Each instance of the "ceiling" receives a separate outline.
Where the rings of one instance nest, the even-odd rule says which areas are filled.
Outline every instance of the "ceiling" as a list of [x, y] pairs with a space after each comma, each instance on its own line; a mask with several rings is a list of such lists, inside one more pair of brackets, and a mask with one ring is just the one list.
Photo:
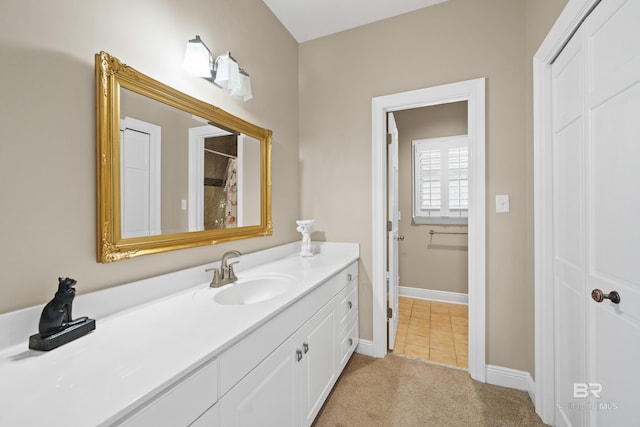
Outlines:
[[265, 3], [299, 43], [356, 27], [444, 2], [445, 0], [263, 0]]

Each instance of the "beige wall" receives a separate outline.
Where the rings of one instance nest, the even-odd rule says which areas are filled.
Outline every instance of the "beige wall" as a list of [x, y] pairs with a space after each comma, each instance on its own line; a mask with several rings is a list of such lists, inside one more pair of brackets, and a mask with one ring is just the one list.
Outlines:
[[407, 110], [394, 113], [399, 135], [398, 174], [400, 220], [398, 233], [405, 238], [399, 243], [399, 263], [400, 285], [415, 288], [468, 294], [468, 245], [466, 234], [430, 235], [428, 231], [445, 232], [467, 232], [467, 226], [453, 225], [448, 226], [416, 224], [412, 222], [412, 142], [415, 140], [467, 134], [467, 102], [457, 102]]
[[[539, 44], [539, 35], [547, 32], [566, 0], [450, 0], [439, 5], [302, 44], [299, 49], [300, 91], [300, 152], [302, 216], [317, 218], [316, 229], [324, 231], [327, 240], [352, 241], [361, 243], [361, 337], [372, 339], [371, 237], [371, 97], [482, 77], [487, 78], [486, 203], [487, 363], [533, 372], [533, 320], [530, 314], [533, 310], [531, 169], [530, 136], [531, 110], [527, 107], [531, 46]], [[510, 194], [511, 212], [507, 215], [494, 214], [494, 199], [497, 194]]]
[[[5, 3], [0, 17], [0, 56], [2, 60], [0, 84], [0, 197], [2, 201], [0, 216], [0, 313], [46, 302], [57, 288], [57, 276], [64, 275], [77, 279], [79, 294], [220, 259], [223, 252], [232, 248], [248, 252], [296, 240], [295, 221], [299, 216], [298, 154], [298, 45], [260, 0], [194, 0], [84, 1], [62, 0], [51, 2], [26, 0]], [[96, 263], [96, 241], [95, 98], [94, 55], [102, 49], [143, 73], [252, 122], [273, 130], [273, 236], [141, 257], [105, 265]], [[198, 33], [216, 55], [230, 50], [252, 77], [254, 99], [244, 102], [233, 99], [225, 92], [204, 80], [188, 76], [182, 67], [185, 44]]]

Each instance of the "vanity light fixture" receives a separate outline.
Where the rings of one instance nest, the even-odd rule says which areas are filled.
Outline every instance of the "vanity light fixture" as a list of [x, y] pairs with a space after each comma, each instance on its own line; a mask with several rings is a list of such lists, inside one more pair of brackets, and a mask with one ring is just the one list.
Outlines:
[[242, 99], [246, 101], [252, 98], [252, 92], [249, 74], [238, 65], [237, 61], [233, 58], [229, 52], [219, 56], [213, 62], [211, 52], [198, 35], [196, 37], [188, 41], [184, 58], [184, 65], [188, 72], [192, 75], [205, 78], [220, 87], [228, 90], [232, 96]]
[[213, 63], [210, 51], [198, 35], [193, 39], [189, 40], [187, 44], [184, 59], [184, 67], [191, 75], [211, 79], [212, 75]]
[[240, 68], [234, 58], [228, 53], [218, 56], [214, 64], [215, 76], [214, 83], [221, 87], [232, 91], [238, 89], [240, 86], [239, 72]]

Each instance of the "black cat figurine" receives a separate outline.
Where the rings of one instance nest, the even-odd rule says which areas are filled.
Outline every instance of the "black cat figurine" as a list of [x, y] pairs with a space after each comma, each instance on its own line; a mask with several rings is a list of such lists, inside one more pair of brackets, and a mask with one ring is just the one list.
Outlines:
[[50, 302], [46, 304], [41, 315], [39, 326], [40, 337], [45, 338], [55, 334], [69, 327], [86, 321], [88, 317], [84, 317], [74, 320], [72, 318], [72, 303], [75, 296], [75, 285], [77, 281], [73, 279], [60, 277], [58, 289], [54, 297]]
[[82, 317], [74, 320], [72, 317], [72, 303], [75, 296], [75, 288], [76, 280], [69, 278], [64, 278], [60, 277], [57, 291], [54, 297], [50, 302], [46, 304], [42, 311], [39, 323], [39, 333], [29, 337], [29, 348], [34, 350], [47, 351], [51, 350], [85, 335], [95, 329], [95, 320], [87, 317]]

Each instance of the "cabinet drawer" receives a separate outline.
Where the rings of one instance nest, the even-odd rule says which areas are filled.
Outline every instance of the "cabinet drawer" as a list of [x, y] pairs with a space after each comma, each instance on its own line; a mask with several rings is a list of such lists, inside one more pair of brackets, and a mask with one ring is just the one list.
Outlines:
[[340, 307], [339, 318], [339, 325], [338, 329], [341, 330], [346, 324], [347, 320], [351, 314], [358, 311], [358, 280], [357, 277], [351, 280], [346, 288], [342, 290], [339, 296], [339, 303]]
[[167, 425], [174, 426], [188, 426], [217, 401], [217, 376], [218, 368], [217, 361], [215, 360], [205, 365], [170, 387], [162, 394], [140, 409], [133, 415], [117, 425], [130, 427], [137, 426]]
[[349, 318], [349, 327], [343, 334], [339, 346], [339, 371], [340, 373], [358, 345], [359, 338], [359, 334], [357, 312], [355, 315]]
[[336, 278], [343, 284], [343, 286], [348, 284], [351, 282], [356, 280], [358, 276], [358, 262], [354, 262], [346, 267], [333, 277]]

